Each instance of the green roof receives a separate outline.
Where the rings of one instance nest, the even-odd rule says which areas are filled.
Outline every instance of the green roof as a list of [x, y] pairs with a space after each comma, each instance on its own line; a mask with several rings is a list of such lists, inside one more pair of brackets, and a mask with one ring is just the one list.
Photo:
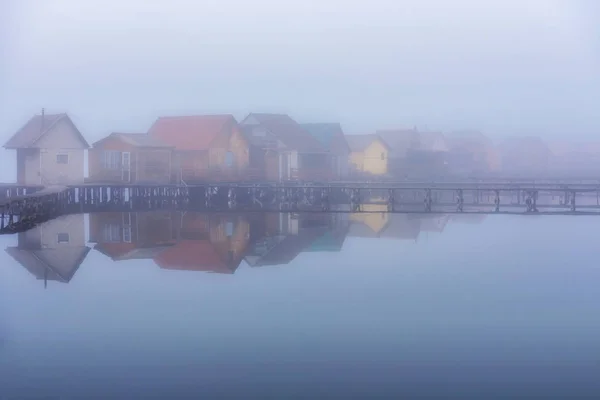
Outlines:
[[333, 236], [331, 232], [327, 232], [321, 236], [316, 239], [306, 248], [305, 252], [319, 252], [336, 251], [340, 251], [342, 247], [342, 243], [334, 236]]
[[308, 124], [301, 124], [302, 128], [309, 133], [315, 138], [324, 146], [331, 148], [334, 138], [339, 135], [343, 135], [343, 132], [339, 123], [310, 123]]

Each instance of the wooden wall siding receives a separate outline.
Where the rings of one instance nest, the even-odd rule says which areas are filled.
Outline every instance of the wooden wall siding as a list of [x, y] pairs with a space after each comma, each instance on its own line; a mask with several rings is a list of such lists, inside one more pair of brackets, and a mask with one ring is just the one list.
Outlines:
[[[137, 155], [135, 151], [125, 150], [111, 150], [100, 148], [89, 149], [88, 156], [88, 169], [89, 181], [97, 182], [118, 183], [133, 183], [137, 182], [136, 169]], [[123, 176], [123, 167], [119, 164], [118, 168], [104, 168], [104, 154], [106, 150], [113, 151], [130, 152], [130, 176]]]
[[26, 175], [26, 161], [27, 155], [37, 151], [33, 149], [17, 149], [17, 183], [23, 185], [31, 182], [27, 182]]
[[171, 178], [171, 171], [172, 167], [171, 156], [171, 151], [163, 149], [146, 149], [137, 151], [136, 156], [135, 171], [137, 176], [135, 182], [169, 183]]
[[219, 216], [211, 220], [210, 239], [211, 242], [219, 254], [222, 260], [234, 261], [242, 259], [248, 245], [250, 233], [250, 224], [246, 219], [241, 217]]
[[134, 226], [138, 236], [137, 244], [138, 242], [141, 247], [153, 247], [176, 242], [173, 236], [173, 217], [171, 213], [167, 212], [153, 212], [151, 213], [137, 213], [137, 226]]
[[[31, 182], [38, 184], [41, 175], [42, 184], [74, 184], [83, 183], [84, 179], [84, 157], [85, 151], [84, 146], [79, 135], [71, 123], [64, 119], [59, 122], [35, 143], [35, 147], [41, 149], [41, 163], [37, 152], [31, 163], [27, 163], [27, 168], [33, 168], [37, 177], [37, 182]], [[68, 155], [68, 163], [57, 163], [57, 155]], [[27, 177], [33, 175], [28, 172]]]
[[[105, 146], [91, 149], [88, 153], [88, 166], [89, 180], [99, 182], [130, 183], [144, 182], [161, 183], [169, 183], [171, 179], [171, 151], [167, 149], [139, 148], [114, 140], [108, 140]], [[118, 168], [106, 168], [104, 165], [104, 155], [105, 151], [130, 152], [130, 161], [129, 174], [125, 173], [123, 166], [119, 164]]]
[[[216, 181], [249, 180], [248, 172], [256, 175], [258, 168], [249, 168], [250, 155], [247, 143], [237, 131], [229, 137], [222, 135], [213, 143], [211, 149], [202, 151], [178, 151], [177, 162], [172, 173], [172, 177], [177, 181], [181, 179], [188, 183], [200, 181]], [[232, 165], [228, 164], [228, 153], [232, 152]]]
[[[123, 230], [125, 223], [130, 224], [131, 226], [131, 242], [135, 244], [138, 240], [137, 234], [138, 230], [136, 229], [137, 225], [138, 214], [147, 214], [145, 213], [132, 213], [110, 212], [102, 212], [100, 213], [93, 213], [89, 215], [89, 242], [94, 243], [101, 243], [114, 242], [117, 238], [116, 242], [120, 243], [123, 242]], [[115, 234], [109, 239], [106, 234], [110, 229]]]
[[303, 180], [306, 181], [311, 180], [315, 181], [324, 180], [331, 180], [335, 178], [335, 174], [332, 157], [328, 154], [298, 154], [298, 168], [291, 168], [291, 179]]

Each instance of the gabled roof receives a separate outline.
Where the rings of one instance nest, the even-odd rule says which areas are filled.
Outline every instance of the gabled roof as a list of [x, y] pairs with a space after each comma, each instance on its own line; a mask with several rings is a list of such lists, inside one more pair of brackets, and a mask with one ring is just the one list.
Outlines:
[[38, 140], [39, 140], [61, 121], [65, 121], [72, 125], [78, 136], [84, 148], [89, 148], [89, 144], [67, 114], [62, 113], [60, 114], [53, 114], [35, 115], [21, 128], [5, 143], [4, 148], [9, 149], [16, 149], [33, 147]]
[[415, 218], [408, 214], [390, 214], [389, 221], [384, 230], [380, 233], [380, 237], [385, 238], [410, 239], [416, 240], [419, 236], [421, 227], [420, 226], [421, 222], [419, 218]]
[[116, 242], [111, 242], [109, 243], [99, 243], [94, 246], [94, 250], [95, 250], [110, 258], [114, 261], [137, 259], [152, 259], [161, 252], [172, 245], [158, 245], [150, 247], [142, 247], [134, 243]]
[[508, 138], [499, 144], [498, 147], [502, 152], [516, 152], [520, 153], [537, 152], [535, 153], [541, 152], [549, 154], [552, 152], [549, 147], [541, 138], [532, 136], [526, 136], [524, 137], [512, 137]]
[[357, 135], [346, 135], [346, 141], [351, 151], [355, 152], [359, 152], [363, 151], [376, 140], [379, 140], [383, 145], [389, 149], [389, 147], [385, 141], [381, 139], [378, 135], [374, 134], [361, 134]]
[[343, 246], [347, 233], [348, 229], [347, 229], [342, 232], [327, 231], [322, 235], [316, 238], [304, 251], [307, 252], [338, 252], [342, 250]]
[[546, 142], [549, 149], [555, 156], [578, 155], [582, 155], [586, 154], [591, 155], [600, 155], [600, 141], [575, 142], [571, 141], [558, 141], [553, 140]]
[[154, 257], [155, 262], [161, 269], [200, 271], [228, 274], [233, 274], [242, 260], [223, 260], [221, 256], [213, 244], [207, 240], [183, 240], [178, 242], [173, 246], [163, 251]]
[[305, 229], [301, 229], [297, 235], [287, 235], [278, 242], [264, 254], [257, 254], [258, 258], [250, 265], [253, 267], [280, 265], [287, 264], [293, 260], [302, 252], [310, 246], [315, 239], [321, 236], [326, 232], [326, 228], [309, 228]]
[[426, 151], [432, 151], [437, 141], [438, 142], [442, 143], [447, 151], [448, 148], [445, 137], [442, 132], [419, 132], [420, 142], [420, 149]]
[[449, 148], [453, 150], [470, 151], [486, 151], [493, 146], [492, 141], [480, 131], [472, 130], [465, 130], [461, 131], [455, 131], [445, 137]]
[[47, 281], [50, 280], [66, 283], [70, 281], [86, 257], [90, 250], [86, 245], [81, 247], [72, 247], [56, 249], [41, 249], [37, 250], [23, 249], [16, 247], [8, 247], [6, 251], [11, 257], [25, 268], [38, 279]]
[[[303, 128], [294, 120], [289, 116], [285, 114], [250, 113], [241, 123], [242, 130], [250, 143], [257, 146], [262, 146], [265, 142], [264, 137], [255, 137], [253, 130], [256, 125], [264, 129], [282, 143], [287, 149], [305, 152], [313, 152], [318, 153], [327, 151], [322, 144]], [[258, 124], [250, 124], [249, 121], [256, 121]]]
[[224, 132], [227, 128], [232, 127], [237, 123], [233, 115], [197, 115], [195, 116], [178, 116], [162, 117], [158, 118], [148, 131], [148, 135], [169, 146], [173, 147], [178, 150], [209, 150], [212, 141], [221, 133]]
[[120, 140], [133, 146], [139, 147], [156, 148], [169, 148], [174, 147], [168, 145], [164, 143], [160, 140], [156, 138], [145, 133], [123, 133], [113, 132], [108, 136], [93, 143], [92, 148], [102, 144], [106, 140], [113, 138]]
[[342, 128], [339, 123], [305, 123], [300, 126], [321, 143], [322, 146], [329, 151], [335, 153], [344, 153], [349, 151], [349, 147]]
[[420, 146], [420, 141], [419, 132], [413, 129], [411, 130], [380, 130], [375, 132], [388, 146], [392, 152], [404, 152], [410, 149], [418, 149]]

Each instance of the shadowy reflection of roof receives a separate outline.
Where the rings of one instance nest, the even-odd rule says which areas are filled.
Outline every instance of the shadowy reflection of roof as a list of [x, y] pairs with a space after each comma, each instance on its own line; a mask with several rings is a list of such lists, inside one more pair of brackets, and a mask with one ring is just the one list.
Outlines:
[[174, 245], [158, 254], [154, 258], [155, 263], [161, 268], [175, 270], [201, 271], [218, 273], [231, 274], [235, 272], [241, 261], [232, 259], [228, 260], [224, 260], [210, 241], [206, 240], [183, 240], [178, 242]]
[[247, 257], [247, 261], [252, 267], [280, 265], [287, 264], [293, 260], [303, 251], [308, 248], [315, 239], [321, 236], [326, 232], [326, 228], [310, 228], [300, 230], [297, 235], [287, 235], [273, 247], [263, 254], [254, 254], [255, 259], [251, 260]]
[[89, 247], [86, 246], [82, 247], [77, 247], [54, 249], [27, 250], [14, 247], [9, 247], [5, 250], [11, 257], [25, 268], [38, 279], [43, 280], [49, 280], [67, 283], [70, 281], [90, 251]]
[[140, 247], [132, 243], [117, 242], [115, 243], [100, 243], [95, 245], [94, 249], [110, 258], [114, 261], [118, 261], [134, 259], [152, 259], [164, 250], [172, 246], [171, 244], [167, 245], [160, 245], [149, 247]]

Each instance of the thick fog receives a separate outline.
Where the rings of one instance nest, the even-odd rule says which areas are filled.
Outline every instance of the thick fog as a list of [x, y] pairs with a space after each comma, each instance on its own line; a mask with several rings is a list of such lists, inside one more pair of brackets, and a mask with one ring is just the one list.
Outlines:
[[[301, 122], [340, 121], [348, 133], [366, 133], [375, 129], [414, 126], [445, 130], [477, 128], [494, 137], [522, 135], [593, 138], [600, 126], [597, 110], [600, 90], [600, 6], [594, 0], [379, 0], [363, 1], [321, 0], [317, 1], [233, 0], [206, 1], [160, 0], [0, 0], [0, 140], [4, 143], [30, 116], [45, 107], [48, 112], [68, 112], [90, 143], [113, 131], [145, 131], [158, 115], [201, 113], [232, 113], [239, 118], [249, 111], [287, 112]], [[14, 181], [14, 152], [2, 150], [0, 181]]]

